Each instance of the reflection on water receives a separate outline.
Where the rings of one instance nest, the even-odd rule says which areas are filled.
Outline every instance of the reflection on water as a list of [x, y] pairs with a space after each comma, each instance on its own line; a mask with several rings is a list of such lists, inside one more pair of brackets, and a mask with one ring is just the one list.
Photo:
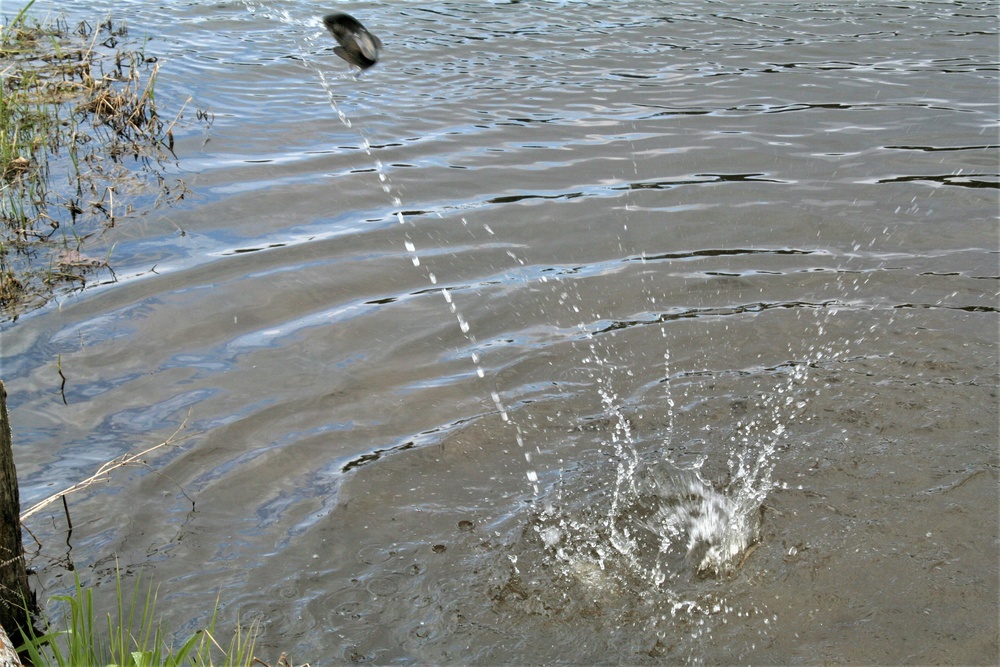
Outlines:
[[[645, 663], [670, 662], [985, 662], [996, 655], [996, 312], [996, 20], [987, 2], [833, 5], [810, 3], [373, 3], [320, 9], [297, 1], [159, 5], [137, 0], [114, 4], [162, 62], [157, 91], [165, 116], [191, 94], [216, 115], [211, 131], [175, 129], [176, 170], [193, 192], [180, 206], [118, 226], [86, 250], [113, 247], [117, 278], [3, 327], [3, 355], [25, 505], [91, 474], [102, 462], [164, 439], [187, 418], [187, 441], [71, 502], [74, 529], [69, 553], [85, 581], [109, 582], [114, 562], [153, 569], [168, 622], [194, 628], [220, 596], [225, 620], [260, 621], [260, 653], [314, 662]], [[347, 9], [385, 43], [378, 65], [356, 78], [335, 53], [321, 15]], [[43, 599], [65, 588], [62, 516], [29, 525], [44, 545], [34, 562]], [[73, 20], [104, 9], [69, 1]], [[64, 406], [54, 365], [68, 376]]]

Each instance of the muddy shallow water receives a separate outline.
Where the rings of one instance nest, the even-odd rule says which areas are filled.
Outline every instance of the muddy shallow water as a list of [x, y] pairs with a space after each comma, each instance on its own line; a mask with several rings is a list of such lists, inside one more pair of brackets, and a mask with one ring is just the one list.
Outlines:
[[[68, 546], [61, 508], [28, 522], [44, 545], [33, 562], [42, 599], [68, 586], [67, 557], [87, 583], [113, 582], [114, 562], [156, 580], [166, 620], [183, 629], [204, 624], [218, 596], [224, 622], [259, 623], [258, 653], [273, 661], [282, 650], [304, 663], [988, 663], [998, 653], [997, 212], [997, 24], [990, 3], [367, 3], [336, 5], [360, 18], [385, 44], [382, 63], [357, 78], [334, 53], [315, 5], [300, 2], [158, 3], [137, 1], [113, 5], [162, 61], [156, 98], [175, 111], [189, 95], [215, 114], [212, 127], [178, 129], [173, 177], [183, 178], [192, 196], [112, 230], [90, 250], [114, 246], [116, 277], [3, 326], [3, 378], [8, 390], [24, 506], [90, 475], [104, 461], [161, 442], [183, 423], [185, 439], [70, 501], [74, 528]], [[72, 18], [94, 14], [92, 2], [60, 4]], [[732, 545], [724, 568], [700, 566]], [[56, 359], [69, 380], [62, 401]]]

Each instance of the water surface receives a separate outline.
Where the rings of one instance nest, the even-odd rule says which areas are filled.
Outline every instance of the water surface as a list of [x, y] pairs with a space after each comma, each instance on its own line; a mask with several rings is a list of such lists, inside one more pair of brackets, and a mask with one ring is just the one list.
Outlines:
[[[157, 580], [166, 619], [183, 629], [205, 623], [218, 596], [225, 622], [260, 623], [259, 654], [272, 661], [284, 650], [300, 662], [657, 663], [988, 663], [997, 656], [997, 114], [997, 23], [992, 3], [454, 2], [330, 4], [358, 16], [386, 45], [380, 64], [358, 77], [334, 54], [317, 6], [300, 2], [155, 3], [139, 0], [112, 4], [162, 62], [156, 96], [168, 115], [189, 97], [215, 115], [212, 127], [178, 126], [172, 176], [184, 179], [192, 196], [109, 231], [91, 250], [113, 246], [116, 277], [3, 326], [3, 359], [25, 507], [91, 474], [101, 463], [164, 440], [183, 423], [186, 439], [70, 500], [74, 529], [68, 547], [62, 511], [49, 510], [28, 523], [43, 545], [33, 562], [42, 599], [66, 589], [68, 558], [86, 583], [109, 583], [116, 563]], [[689, 534], [667, 540], [669, 517], [709, 514], [700, 498], [734, 499], [745, 491], [749, 538], [722, 573], [698, 572], [704, 545], [687, 552]], [[91, 19], [112, 5], [68, 1], [59, 10]], [[69, 379], [62, 401], [56, 359]]]

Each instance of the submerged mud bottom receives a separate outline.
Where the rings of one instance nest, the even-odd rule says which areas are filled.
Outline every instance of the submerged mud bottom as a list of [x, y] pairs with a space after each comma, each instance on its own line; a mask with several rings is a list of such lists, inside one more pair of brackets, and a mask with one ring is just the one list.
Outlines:
[[654, 658], [697, 659], [697, 639], [710, 635], [714, 626], [749, 614], [751, 610], [736, 610], [726, 594], [739, 569], [760, 538], [762, 508], [745, 505], [701, 479], [696, 472], [679, 471], [668, 464], [638, 469], [627, 486], [615, 488], [615, 481], [576, 476], [565, 480], [544, 507], [530, 516], [494, 554], [493, 580], [487, 590], [497, 623], [538, 638], [552, 631], [557, 638], [566, 632], [579, 638], [589, 636], [579, 628], [591, 626], [599, 636], [592, 639], [612, 655], [624, 650], [632, 661]]
[[[278, 651], [294, 645], [298, 655], [332, 646], [342, 661], [384, 664], [393, 662], [507, 664], [698, 662], [705, 656], [705, 640], [726, 626], [739, 625], [758, 638], [769, 611], [742, 591], [752, 586], [740, 563], [760, 534], [760, 509], [744, 512], [737, 498], [693, 473], [668, 464], [621, 470], [601, 445], [585, 437], [573, 442], [590, 453], [540, 478], [540, 496], [526, 491], [520, 471], [513, 467], [486, 483], [480, 479], [482, 469], [503, 470], [512, 452], [493, 446], [502, 427], [499, 416], [491, 416], [457, 431], [436, 446], [411, 449], [355, 469], [340, 490], [337, 508], [315, 525], [309, 541], [289, 545], [290, 559], [310, 565], [280, 586], [302, 595], [302, 606], [283, 623], [270, 619], [271, 605], [257, 598], [242, 612], [250, 618], [255, 608], [265, 620], [264, 643]], [[273, 590], [264, 569], [247, 585]], [[535, 441], [564, 439], [566, 432], [555, 428]], [[440, 475], [415, 474], [433, 467]]]

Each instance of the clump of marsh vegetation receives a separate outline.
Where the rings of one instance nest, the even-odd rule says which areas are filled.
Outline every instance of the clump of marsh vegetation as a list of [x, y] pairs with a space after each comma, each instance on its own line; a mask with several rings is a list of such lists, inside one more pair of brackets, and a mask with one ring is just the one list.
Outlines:
[[[63, 618], [40, 634], [32, 627], [23, 634], [24, 643], [17, 651], [36, 667], [75, 667], [84, 665], [120, 667], [272, 667], [270, 663], [255, 657], [255, 641], [259, 628], [255, 622], [245, 626], [238, 624], [227, 640], [216, 631], [217, 608], [208, 625], [177, 641], [163, 625], [156, 612], [157, 589], [147, 584], [144, 594], [138, 578], [130, 595], [124, 590], [121, 570], [116, 567], [114, 610], [102, 617], [95, 611], [93, 587], [83, 586], [77, 575], [74, 590], [69, 594], [54, 597], [54, 601], [62, 607]], [[294, 667], [292, 660], [283, 652], [273, 667]]]
[[156, 590], [149, 585], [141, 595], [138, 580], [131, 596], [123, 591], [121, 573], [116, 571], [116, 609], [102, 620], [94, 609], [92, 588], [82, 586], [77, 576], [73, 594], [58, 596], [54, 600], [63, 605], [64, 619], [41, 636], [30, 628], [19, 651], [36, 667], [74, 667], [80, 665], [127, 667], [179, 667], [183, 665], [204, 666], [250, 667], [255, 664], [266, 665], [253, 656], [255, 627], [245, 631], [239, 626], [225, 647], [216, 639], [214, 615], [209, 625], [175, 644], [156, 616]]
[[[214, 667], [297, 667], [288, 655], [283, 652], [273, 665], [257, 657], [255, 642], [260, 632], [260, 621], [254, 620], [245, 625], [237, 618], [232, 631], [217, 630], [218, 601], [209, 622], [191, 634], [183, 635], [173, 632], [163, 622], [157, 610], [158, 589], [147, 583], [143, 589], [141, 572], [137, 573], [131, 594], [126, 592], [123, 583], [125, 575], [115, 562], [113, 596], [102, 584], [82, 585], [78, 571], [67, 553], [65, 564], [74, 574], [74, 588], [66, 593], [54, 596], [48, 609], [42, 614], [32, 613], [33, 624], [19, 629], [21, 644], [16, 650], [25, 664], [37, 667]], [[113, 472], [128, 467], [147, 467], [146, 457], [156, 451], [176, 444], [182, 440], [186, 421], [164, 441], [135, 453], [130, 453], [104, 463], [94, 475], [24, 510], [19, 516], [21, 524], [46, 507], [61, 499], [66, 513], [67, 546], [73, 529], [66, 497], [100, 482], [110, 481]], [[17, 660], [4, 656], [4, 650], [12, 645], [0, 627], [0, 666], [21, 664]], [[104, 609], [110, 605], [111, 612], [99, 613], [94, 599], [99, 595]], [[6, 410], [0, 393], [0, 413]], [[42, 545], [29, 530], [40, 551]]]
[[[146, 209], [182, 198], [186, 191], [182, 182], [165, 178], [165, 167], [172, 158], [173, 130], [180, 115], [168, 120], [159, 115], [154, 93], [159, 63], [145, 52], [145, 43], [131, 38], [126, 25], [109, 17], [94, 26], [86, 21], [70, 27], [61, 17], [42, 22], [29, 16], [30, 1], [15, 18], [0, 27], [0, 315], [6, 320], [45, 302], [58, 288], [83, 286], [94, 274], [102, 271], [112, 277], [107, 248], [92, 256], [103, 232]], [[198, 110], [199, 119], [208, 122], [207, 114]]]

